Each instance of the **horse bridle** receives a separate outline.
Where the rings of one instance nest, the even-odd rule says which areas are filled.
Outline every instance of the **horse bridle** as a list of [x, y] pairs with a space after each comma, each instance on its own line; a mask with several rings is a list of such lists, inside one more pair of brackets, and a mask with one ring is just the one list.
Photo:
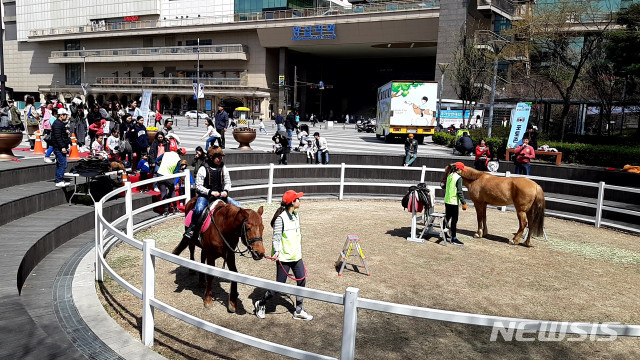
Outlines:
[[240, 237], [242, 242], [248, 249], [241, 251], [235, 249], [231, 247], [215, 222], [215, 218], [213, 213], [210, 214], [211, 218], [214, 225], [224, 243], [231, 252], [241, 255], [243, 255], [249, 251], [253, 256], [257, 257], [258, 255], [256, 251], [251, 247], [252, 244], [259, 241], [263, 241], [264, 240], [260, 237], [249, 239], [246, 228], [246, 220], [248, 219], [243, 219], [241, 226], [241, 232]]

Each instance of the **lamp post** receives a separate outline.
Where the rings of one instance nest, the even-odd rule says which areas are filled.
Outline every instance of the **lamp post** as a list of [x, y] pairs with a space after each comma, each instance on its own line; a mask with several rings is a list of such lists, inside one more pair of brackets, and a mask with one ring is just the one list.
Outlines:
[[494, 108], [495, 96], [496, 84], [497, 80], [498, 60], [499, 55], [507, 44], [504, 40], [494, 40], [490, 42], [494, 54], [493, 73], [490, 101], [490, 107], [488, 129], [488, 133], [487, 137], [490, 138], [492, 134], [492, 128]]
[[446, 70], [449, 65], [449, 63], [438, 63], [438, 67], [441, 73], [441, 77], [440, 84], [438, 100], [437, 115], [437, 127], [439, 130], [440, 126], [441, 112], [442, 107], [441, 105], [442, 99], [442, 95], [444, 80]]
[[196, 117], [197, 123], [196, 121], [196, 126], [199, 127], [199, 104], [200, 78], [200, 73], [199, 68], [200, 70], [199, 61], [199, 55], [200, 51], [199, 46], [199, 37], [197, 40], [197, 80], [196, 95], [195, 93], [196, 99]]
[[[4, 72], [4, 59], [3, 48], [4, 26], [0, 24], [0, 102], [6, 100], [6, 86], [5, 88], [7, 78]], [[3, 16], [2, 12], [3, 6], [0, 6], [0, 19], [1, 21]]]
[[82, 58], [83, 56], [83, 78], [81, 82], [86, 82], [86, 58], [85, 47], [83, 47]]

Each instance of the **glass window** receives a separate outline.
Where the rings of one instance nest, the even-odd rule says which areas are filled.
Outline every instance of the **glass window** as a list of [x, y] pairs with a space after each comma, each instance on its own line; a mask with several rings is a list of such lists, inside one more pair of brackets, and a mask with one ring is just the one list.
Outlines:
[[80, 85], [81, 83], [81, 64], [66, 64], [65, 67], [65, 75], [66, 85]]

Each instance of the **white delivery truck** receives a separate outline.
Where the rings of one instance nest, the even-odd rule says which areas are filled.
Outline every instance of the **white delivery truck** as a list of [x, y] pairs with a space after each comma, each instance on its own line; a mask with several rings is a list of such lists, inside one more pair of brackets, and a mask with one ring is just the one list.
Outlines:
[[378, 90], [376, 125], [376, 138], [383, 138], [388, 142], [396, 137], [406, 137], [411, 132], [419, 143], [423, 142], [425, 136], [433, 134], [436, 127], [437, 89], [438, 84], [434, 82], [422, 81], [403, 81], [392, 81], [382, 86]]

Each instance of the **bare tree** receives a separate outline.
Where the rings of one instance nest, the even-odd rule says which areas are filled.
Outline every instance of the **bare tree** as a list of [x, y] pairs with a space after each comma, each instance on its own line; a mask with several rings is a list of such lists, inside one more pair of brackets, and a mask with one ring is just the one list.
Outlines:
[[565, 0], [559, 0], [552, 2], [537, 3], [530, 14], [524, 15], [521, 20], [514, 22], [512, 33], [521, 39], [529, 39], [525, 47], [530, 53], [532, 64], [532, 72], [541, 75], [553, 85], [563, 102], [562, 110], [560, 115], [561, 127], [561, 141], [564, 141], [568, 118], [578, 82], [583, 80], [587, 68], [587, 64], [594, 51], [604, 41], [605, 31], [611, 26], [613, 17], [610, 9], [602, 8], [604, 2]]
[[463, 35], [458, 47], [454, 52], [452, 71], [449, 74], [455, 83], [454, 87], [456, 94], [463, 104], [462, 114], [464, 115], [467, 109], [470, 110], [468, 119], [462, 124], [469, 125], [476, 103], [482, 99], [487, 91], [486, 87], [491, 77], [491, 61], [486, 52], [477, 46], [475, 42], [469, 40]]

